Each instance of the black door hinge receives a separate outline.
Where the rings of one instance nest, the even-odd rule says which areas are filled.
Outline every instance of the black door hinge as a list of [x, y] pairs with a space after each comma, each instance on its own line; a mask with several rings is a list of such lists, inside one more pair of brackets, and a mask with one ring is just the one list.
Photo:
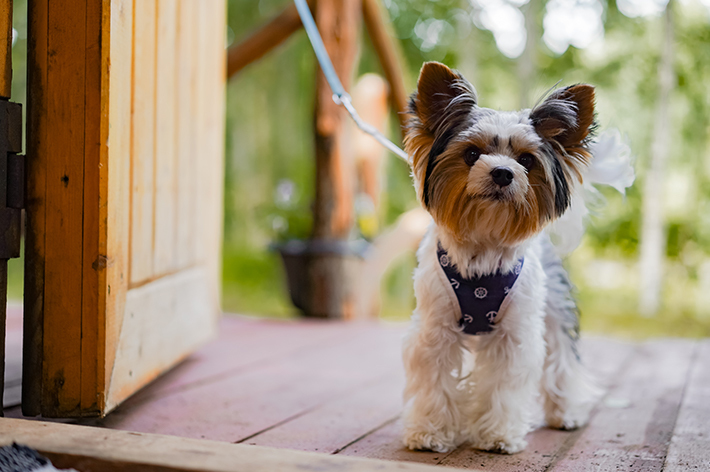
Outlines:
[[0, 259], [20, 257], [21, 221], [21, 210], [25, 205], [25, 157], [19, 154], [22, 150], [22, 105], [0, 99]]

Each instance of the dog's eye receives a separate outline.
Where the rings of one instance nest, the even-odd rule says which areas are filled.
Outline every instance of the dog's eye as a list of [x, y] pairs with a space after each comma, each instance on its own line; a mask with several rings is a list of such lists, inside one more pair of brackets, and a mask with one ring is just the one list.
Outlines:
[[534, 165], [535, 163], [535, 159], [533, 155], [529, 153], [526, 153], [521, 155], [518, 159], [519, 164], [523, 166], [526, 170], [530, 171]]
[[465, 163], [469, 166], [473, 166], [476, 162], [480, 156], [481, 150], [477, 147], [474, 146], [467, 149], [464, 154], [464, 159]]

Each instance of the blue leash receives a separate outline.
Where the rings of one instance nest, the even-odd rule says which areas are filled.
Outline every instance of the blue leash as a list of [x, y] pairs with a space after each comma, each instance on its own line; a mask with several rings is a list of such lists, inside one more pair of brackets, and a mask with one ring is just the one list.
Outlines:
[[382, 145], [402, 159], [409, 164], [409, 157], [404, 151], [383, 135], [376, 128], [362, 120], [353, 106], [349, 94], [345, 91], [328, 55], [317, 27], [311, 13], [306, 0], [294, 0], [298, 12], [322, 70], [333, 93], [333, 101], [338, 105], [342, 105], [350, 115], [360, 130], [370, 135]]

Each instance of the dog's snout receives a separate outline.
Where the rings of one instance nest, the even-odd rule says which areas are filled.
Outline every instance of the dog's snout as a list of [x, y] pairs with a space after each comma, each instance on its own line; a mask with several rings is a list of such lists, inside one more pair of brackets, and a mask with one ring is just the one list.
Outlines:
[[494, 182], [501, 187], [504, 187], [512, 183], [514, 175], [511, 169], [507, 167], [496, 167], [490, 173], [492, 177]]

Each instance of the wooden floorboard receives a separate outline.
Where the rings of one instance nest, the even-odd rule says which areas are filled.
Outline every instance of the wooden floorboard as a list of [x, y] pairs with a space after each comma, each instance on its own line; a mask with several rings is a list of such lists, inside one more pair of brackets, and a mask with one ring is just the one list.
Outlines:
[[[103, 420], [80, 421], [107, 428], [197, 438], [360, 457], [494, 471], [653, 471], [710, 470], [710, 371], [705, 364], [710, 355], [710, 341], [661, 340], [633, 343], [598, 337], [583, 337], [580, 347], [584, 361], [608, 392], [585, 428], [570, 432], [540, 428], [529, 435], [525, 452], [511, 456], [476, 451], [465, 445], [449, 454], [410, 451], [402, 446], [401, 398], [404, 382], [401, 360], [401, 341], [407, 326], [364, 323], [258, 320], [241, 317], [224, 317], [218, 338], [136, 395]], [[18, 408], [5, 409], [8, 416], [19, 416]]]
[[710, 340], [703, 340], [698, 347], [686, 388], [683, 401], [677, 418], [664, 468], [665, 472], [698, 471], [710, 471], [710, 409], [708, 405], [710, 398], [710, 369], [707, 364], [710, 357]]
[[550, 470], [564, 472], [586, 471], [592, 469], [601, 471], [628, 470], [661, 471], [667, 453], [691, 363], [696, 347], [692, 342], [672, 340], [649, 342], [642, 344], [620, 375], [618, 383], [613, 387], [575, 443], [557, 459]]
[[368, 329], [359, 331], [358, 324], [354, 324], [352, 335], [345, 332], [339, 333], [320, 343], [318, 348], [286, 353], [276, 359], [262, 363], [249, 369], [235, 371], [190, 388], [151, 397], [149, 387], [145, 393], [149, 401], [129, 401], [115, 412], [96, 424], [111, 428], [235, 442], [239, 442], [335, 400], [393, 371], [398, 363], [402, 332], [398, 329]]
[[361, 386], [340, 399], [326, 404], [284, 424], [264, 432], [247, 440], [248, 444], [277, 447], [282, 447], [307, 451], [334, 453], [365, 436], [385, 422], [390, 420], [398, 415], [402, 407], [401, 393], [404, 385], [404, 377], [400, 368], [387, 373], [384, 377], [369, 385]]
[[366, 323], [354, 323], [350, 325], [317, 320], [296, 321], [265, 320], [239, 316], [225, 316], [220, 323], [218, 338], [207, 345], [133, 397], [132, 402], [141, 402], [149, 398], [158, 397], [205, 383], [209, 383], [234, 374], [291, 356], [306, 350], [318, 350], [372, 328]]

